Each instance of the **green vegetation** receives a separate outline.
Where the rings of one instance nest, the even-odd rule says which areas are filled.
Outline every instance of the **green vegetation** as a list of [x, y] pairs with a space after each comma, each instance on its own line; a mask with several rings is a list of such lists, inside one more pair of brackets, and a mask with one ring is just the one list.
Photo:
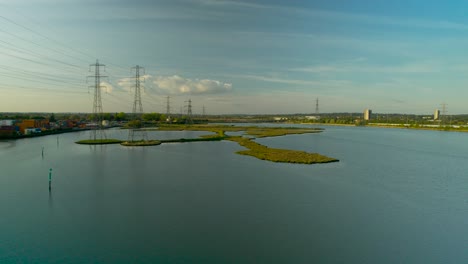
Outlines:
[[320, 132], [324, 129], [314, 128], [308, 128], [286, 127], [269, 127], [247, 126], [237, 126], [215, 125], [160, 125], [157, 130], [166, 131], [180, 131], [184, 130], [195, 131], [207, 131], [216, 133], [221, 136], [224, 135], [224, 132], [236, 132], [245, 131], [245, 134], [250, 135], [256, 137], [271, 137], [287, 135], [293, 134], [316, 133]]
[[239, 136], [227, 136], [224, 132], [238, 132], [243, 131], [247, 135], [252, 136], [257, 138], [281, 136], [285, 135], [311, 133], [317, 133], [323, 131], [320, 129], [298, 128], [292, 127], [262, 127], [250, 126], [246, 127], [218, 125], [163, 125], [153, 130], [164, 131], [181, 131], [181, 130], [213, 132], [215, 134], [204, 135], [199, 138], [186, 138], [162, 140], [124, 142], [117, 140], [85, 140], [77, 142], [79, 144], [107, 144], [120, 143], [124, 146], [143, 146], [158, 145], [164, 143], [180, 143], [193, 142], [216, 141], [227, 140], [235, 142], [242, 146], [247, 148], [248, 150], [236, 152], [239, 154], [252, 156], [261, 159], [276, 162], [295, 163], [310, 164], [336, 162], [340, 160], [321, 155], [316, 153], [310, 153], [301, 151], [282, 149], [270, 148], [255, 142], [250, 138]]
[[183, 138], [177, 139], [161, 140], [162, 143], [181, 143], [192, 142], [211, 141], [220, 141], [226, 138], [222, 137], [204, 137], [202, 138], [188, 138], [190, 139]]
[[161, 141], [155, 140], [140, 140], [138, 141], [126, 141], [119, 143], [123, 146], [149, 146], [160, 145], [161, 143]]
[[173, 130], [209, 131], [217, 134], [202, 136], [205, 138], [162, 141], [163, 143], [170, 142], [191, 142], [195, 141], [228, 140], [235, 142], [249, 149], [248, 150], [236, 152], [239, 154], [252, 156], [264, 160], [276, 162], [295, 163], [310, 164], [336, 162], [340, 160], [331, 158], [315, 153], [310, 153], [302, 151], [270, 148], [255, 142], [248, 138], [239, 136], [226, 136], [224, 132], [234, 132], [245, 131], [245, 134], [259, 138], [266, 137], [273, 137], [293, 134], [316, 133], [321, 132], [321, 129], [310, 129], [290, 127], [257, 127], [251, 126], [247, 127], [216, 125], [193, 125], [191, 126], [181, 125], [160, 126], [159, 130]]
[[296, 134], [314, 133], [318, 133], [322, 131], [321, 129], [307, 129], [291, 127], [287, 128], [278, 127], [268, 128], [261, 127], [257, 127], [253, 128], [249, 128], [246, 130], [246, 134], [249, 135], [259, 138], [266, 137], [274, 137], [287, 135]]
[[81, 140], [74, 143], [80, 144], [91, 145], [111, 144], [119, 144], [123, 142], [121, 140], [113, 139], [97, 139], [95, 140]]
[[258, 158], [262, 160], [266, 160], [276, 162], [297, 163], [308, 164], [323, 163], [338, 162], [339, 160], [332, 158], [327, 157], [316, 153], [310, 153], [302, 151], [291, 150], [271, 148], [268, 147], [255, 142], [250, 139], [242, 137], [229, 137], [227, 140], [233, 141], [238, 143], [242, 146], [248, 148], [248, 150], [240, 151], [236, 152], [239, 154], [252, 156]]

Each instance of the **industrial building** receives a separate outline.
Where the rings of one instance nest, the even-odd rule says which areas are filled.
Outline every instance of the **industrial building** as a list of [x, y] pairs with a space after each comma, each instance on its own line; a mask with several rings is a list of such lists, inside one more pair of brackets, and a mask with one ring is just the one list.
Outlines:
[[434, 120], [439, 120], [440, 118], [440, 110], [439, 109], [435, 109], [434, 114]]
[[363, 114], [364, 118], [364, 120], [368, 120], [367, 121], [371, 119], [372, 110], [368, 109], [365, 109]]

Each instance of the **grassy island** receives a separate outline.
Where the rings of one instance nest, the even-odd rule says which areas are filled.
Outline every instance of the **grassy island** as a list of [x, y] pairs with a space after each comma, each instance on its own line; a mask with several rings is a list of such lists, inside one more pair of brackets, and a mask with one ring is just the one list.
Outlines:
[[239, 154], [252, 156], [262, 160], [266, 160], [275, 162], [298, 163], [306, 164], [323, 163], [338, 162], [339, 160], [332, 158], [327, 157], [316, 153], [310, 153], [301, 151], [282, 149], [270, 148], [255, 142], [251, 139], [243, 137], [229, 137], [228, 140], [236, 142], [240, 145], [244, 147], [248, 148], [248, 150], [240, 151], [236, 152]]
[[161, 141], [157, 140], [141, 140], [139, 141], [126, 141], [119, 143], [123, 146], [149, 146], [160, 145], [161, 143]]
[[[179, 143], [228, 140], [235, 142], [248, 149], [237, 152], [238, 154], [252, 156], [262, 160], [277, 162], [310, 164], [336, 162], [340, 160], [321, 155], [316, 153], [309, 153], [304, 151], [270, 148], [254, 141], [255, 138], [274, 137], [287, 135], [311, 133], [318, 133], [323, 131], [323, 129], [313, 128], [281, 127], [234, 126], [220, 125], [162, 125], [153, 129], [145, 129], [156, 131], [202, 131], [211, 132], [215, 134], [204, 135], [198, 138], [186, 138], [162, 140], [136, 141], [122, 141], [113, 139], [101, 140], [84, 140], [75, 142], [79, 144], [120, 144], [124, 146], [149, 146], [170, 143]], [[243, 136], [232, 136], [226, 135], [226, 132], [243, 132]]]
[[81, 140], [76, 142], [77, 144], [92, 145], [112, 144], [118, 144], [122, 143], [122, 140], [112, 139], [98, 139], [94, 140]]
[[[340, 160], [318, 154], [301, 151], [282, 149], [271, 148], [252, 141], [256, 138], [273, 137], [295, 134], [316, 133], [322, 132], [322, 129], [312, 128], [282, 127], [262, 127], [250, 126], [246, 127], [219, 125], [193, 125], [189, 126], [179, 125], [172, 125], [170, 126], [161, 126], [157, 130], [172, 131], [176, 130], [205, 131], [217, 133], [213, 135], [202, 136], [202, 138], [192, 139], [188, 139], [184, 141], [170, 140], [170, 142], [187, 142], [200, 141], [227, 140], [235, 142], [242, 146], [247, 148], [248, 150], [236, 152], [239, 154], [252, 156], [262, 160], [266, 160], [276, 162], [309, 164], [337, 162]], [[251, 138], [240, 136], [227, 136], [224, 132], [240, 132], [244, 130], [244, 135], [250, 136]]]

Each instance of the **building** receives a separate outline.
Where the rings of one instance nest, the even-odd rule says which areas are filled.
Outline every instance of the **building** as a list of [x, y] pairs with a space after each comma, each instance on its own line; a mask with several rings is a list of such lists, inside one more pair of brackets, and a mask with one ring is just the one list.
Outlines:
[[320, 116], [305, 116], [305, 119], [310, 120], [320, 120]]
[[440, 118], [440, 110], [439, 109], [435, 109], [434, 114], [434, 120], [439, 120]]
[[23, 120], [19, 123], [17, 123], [18, 128], [19, 126], [19, 130], [22, 134], [26, 134], [26, 129], [33, 129], [38, 128], [46, 130], [46, 129], [50, 129], [50, 125], [48, 120], [46, 119], [27, 119]]
[[15, 122], [14, 120], [0, 120], [0, 126], [13, 126]]
[[364, 112], [364, 120], [370, 120], [371, 118], [372, 110], [369, 109], [365, 109]]
[[9, 126], [1, 125], [0, 128], [0, 138], [7, 138], [12, 137], [18, 134], [14, 126]]

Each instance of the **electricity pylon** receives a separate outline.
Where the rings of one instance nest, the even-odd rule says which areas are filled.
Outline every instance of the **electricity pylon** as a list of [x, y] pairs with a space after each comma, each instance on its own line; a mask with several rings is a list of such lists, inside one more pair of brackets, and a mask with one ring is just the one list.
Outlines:
[[171, 123], [170, 110], [170, 96], [167, 96], [166, 99], [166, 118], [167, 122]]
[[319, 115], [319, 98], [316, 98], [315, 113], [315, 115]]
[[90, 72], [92, 67], [94, 67], [94, 75], [87, 76], [88, 78], [92, 77], [95, 79], [95, 83], [93, 86], [89, 86], [90, 88], [94, 88], [93, 114], [93, 121], [96, 122], [96, 127], [92, 131], [91, 135], [91, 139], [95, 140], [98, 139], [105, 139], [106, 137], [105, 133], [103, 129], [103, 111], [101, 93], [101, 88], [105, 88], [105, 86], [101, 86], [101, 78], [107, 77], [100, 74], [100, 68], [105, 66], [104, 64], [100, 64], [97, 59], [95, 64], [90, 64]]
[[192, 106], [191, 102], [192, 102], [190, 98], [189, 100], [185, 102], [189, 103], [187, 105], [187, 118], [185, 123], [188, 124], [193, 124], [192, 115]]
[[146, 131], [141, 129], [142, 125], [142, 119], [143, 109], [141, 97], [141, 81], [140, 70], [144, 70], [144, 68], [138, 65], [131, 69], [135, 69], [135, 84], [134, 88], [135, 90], [133, 106], [132, 115], [133, 124], [134, 126], [129, 129], [128, 141], [135, 141], [135, 139], [142, 140], [147, 140], [147, 136]]

